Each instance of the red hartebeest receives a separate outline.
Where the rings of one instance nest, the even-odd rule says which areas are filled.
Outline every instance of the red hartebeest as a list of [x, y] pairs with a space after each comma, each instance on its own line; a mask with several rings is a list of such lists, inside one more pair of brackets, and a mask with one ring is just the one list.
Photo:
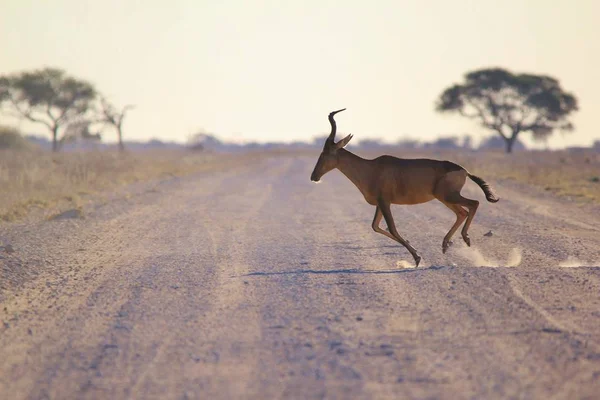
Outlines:
[[[461, 233], [466, 244], [470, 246], [468, 230], [479, 205], [478, 201], [463, 197], [460, 193], [468, 177], [481, 187], [488, 201], [494, 203], [500, 199], [493, 193], [491, 186], [481, 178], [471, 174], [463, 167], [452, 162], [429, 159], [402, 159], [387, 155], [380, 156], [372, 160], [364, 159], [344, 149], [353, 136], [347, 136], [336, 143], [335, 139], [336, 129], [335, 114], [346, 109], [342, 109], [330, 113], [328, 118], [331, 125], [331, 132], [325, 143], [321, 154], [311, 175], [311, 180], [318, 182], [324, 174], [335, 168], [339, 169], [360, 191], [369, 204], [377, 206], [372, 224], [374, 230], [400, 243], [410, 252], [418, 266], [421, 258], [414, 247], [406, 240], [402, 238], [396, 229], [390, 207], [393, 204], [411, 205], [423, 203], [436, 199], [443, 203], [456, 214], [456, 221], [443, 239], [442, 250], [444, 254], [451, 243], [450, 239], [464, 221]], [[385, 219], [389, 232], [379, 227], [382, 217]]]

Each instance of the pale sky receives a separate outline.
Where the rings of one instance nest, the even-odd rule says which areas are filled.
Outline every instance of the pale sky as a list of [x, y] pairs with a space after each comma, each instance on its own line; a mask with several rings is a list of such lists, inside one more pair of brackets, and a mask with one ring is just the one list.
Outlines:
[[[466, 71], [497, 65], [517, 72], [542, 73], [557, 77], [565, 88], [579, 98], [580, 110], [574, 117], [576, 132], [551, 139], [552, 148], [567, 145], [588, 145], [600, 138], [596, 117], [600, 109], [600, 0], [516, 0], [328, 1], [172, 0], [168, 1], [140, 0], [0, 0], [0, 74], [49, 66], [62, 68], [71, 74], [91, 81], [116, 105], [136, 104], [125, 123], [125, 138], [138, 140], [153, 138], [180, 141], [201, 128], [229, 141], [279, 141], [308, 140], [329, 130], [327, 115], [331, 110], [348, 107], [338, 118], [340, 132], [352, 132], [357, 140], [378, 137], [391, 142], [404, 138], [431, 139], [439, 135], [470, 133], [479, 138], [486, 132], [474, 122], [434, 112], [434, 102], [445, 87], [461, 80]], [[44, 133], [43, 127], [34, 127], [34, 131]]]

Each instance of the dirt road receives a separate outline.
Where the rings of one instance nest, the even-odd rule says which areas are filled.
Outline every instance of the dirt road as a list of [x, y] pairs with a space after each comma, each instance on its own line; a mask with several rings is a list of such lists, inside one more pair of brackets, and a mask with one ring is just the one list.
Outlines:
[[455, 218], [441, 203], [392, 208], [398, 228], [423, 255], [422, 268], [403, 268], [413, 258], [391, 240], [370, 230], [374, 211], [350, 182], [337, 171], [328, 174], [318, 186], [308, 180], [316, 157], [280, 156], [255, 161], [223, 171], [139, 186], [128, 195], [88, 206], [84, 220], [30, 222], [0, 226], [0, 240], [13, 244], [14, 254], [0, 253], [0, 399], [269, 399], [290, 398], [365, 399], [480, 398], [599, 399], [600, 391], [600, 214], [510, 183], [495, 183], [502, 201], [494, 205], [487, 203], [478, 187], [470, 181], [464, 193], [483, 202], [471, 229], [472, 249], [457, 238], [446, 256], [441, 253], [442, 238]]

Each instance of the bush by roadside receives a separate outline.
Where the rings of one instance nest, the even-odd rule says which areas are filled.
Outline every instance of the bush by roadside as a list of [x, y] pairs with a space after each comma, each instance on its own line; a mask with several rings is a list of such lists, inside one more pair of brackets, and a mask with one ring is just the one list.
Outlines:
[[33, 145], [25, 138], [21, 134], [17, 129], [12, 127], [0, 125], [0, 150], [8, 149], [13, 150], [23, 150], [32, 149]]

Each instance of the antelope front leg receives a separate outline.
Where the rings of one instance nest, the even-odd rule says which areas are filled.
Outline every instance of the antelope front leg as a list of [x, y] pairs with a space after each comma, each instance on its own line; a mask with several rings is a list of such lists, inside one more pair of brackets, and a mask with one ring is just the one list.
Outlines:
[[[406, 240], [401, 237], [397, 231], [390, 208], [390, 204], [380, 200], [376, 210], [372, 226], [376, 232], [383, 234], [400, 243], [411, 253], [415, 261], [416, 267], [420, 264], [421, 258], [414, 247], [411, 246]], [[382, 215], [384, 217], [387, 225], [390, 232], [386, 232], [379, 227]]]

